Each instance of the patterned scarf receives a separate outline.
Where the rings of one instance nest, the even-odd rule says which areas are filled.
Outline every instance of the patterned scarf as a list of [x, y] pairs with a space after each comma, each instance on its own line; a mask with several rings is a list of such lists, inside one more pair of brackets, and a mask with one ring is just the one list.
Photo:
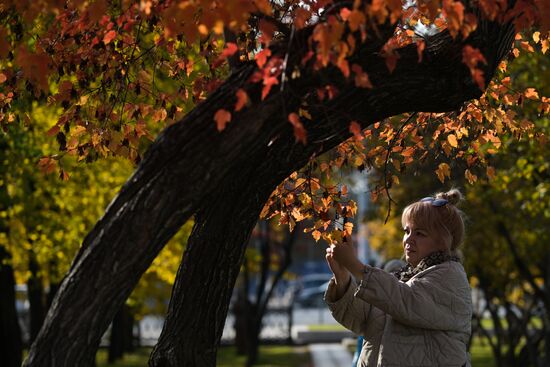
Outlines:
[[434, 265], [440, 264], [449, 261], [453, 261], [460, 262], [459, 256], [451, 255], [444, 251], [436, 251], [427, 256], [420, 261], [416, 267], [414, 267], [410, 264], [408, 264], [399, 270], [393, 273], [401, 282], [406, 282], [410, 279], [415, 275], [425, 270]]

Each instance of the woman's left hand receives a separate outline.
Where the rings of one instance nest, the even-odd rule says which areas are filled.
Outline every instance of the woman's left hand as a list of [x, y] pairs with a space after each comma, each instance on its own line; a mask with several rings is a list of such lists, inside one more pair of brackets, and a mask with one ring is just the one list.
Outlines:
[[361, 278], [363, 273], [364, 265], [361, 261], [357, 258], [356, 251], [352, 244], [348, 242], [344, 242], [336, 245], [331, 245], [332, 253], [333, 258], [342, 266], [344, 267], [352, 274], [357, 278]]

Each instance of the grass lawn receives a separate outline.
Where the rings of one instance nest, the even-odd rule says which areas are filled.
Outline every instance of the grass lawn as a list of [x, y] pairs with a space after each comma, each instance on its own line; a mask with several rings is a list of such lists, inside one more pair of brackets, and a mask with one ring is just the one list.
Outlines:
[[[292, 366], [293, 367], [310, 367], [311, 363], [309, 351], [307, 347], [301, 346], [260, 346], [259, 359], [256, 365], [258, 367]], [[126, 354], [123, 360], [119, 361], [114, 364], [107, 364], [107, 349], [100, 349], [97, 354], [97, 367], [142, 367], [147, 366], [147, 362], [152, 348], [141, 348], [130, 354]], [[236, 355], [235, 348], [231, 346], [227, 347], [220, 347], [218, 352], [217, 367], [237, 367], [244, 366], [246, 357]]]
[[308, 329], [311, 331], [340, 331], [345, 330], [347, 329], [343, 326], [339, 324], [314, 324], [312, 325], [308, 325]]
[[[310, 358], [309, 349], [305, 346], [280, 346], [260, 346], [258, 363], [254, 366], [261, 367], [273, 367], [277, 366], [294, 367], [310, 367], [312, 362]], [[221, 347], [218, 353], [217, 367], [233, 367], [244, 366], [246, 358], [245, 356], [237, 356], [234, 347]]]

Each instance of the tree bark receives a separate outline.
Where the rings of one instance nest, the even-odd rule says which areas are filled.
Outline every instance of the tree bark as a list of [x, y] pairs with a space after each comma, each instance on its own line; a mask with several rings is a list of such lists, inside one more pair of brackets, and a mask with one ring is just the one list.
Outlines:
[[[137, 169], [107, 209], [106, 213], [87, 236], [57, 294], [41, 331], [30, 351], [25, 366], [91, 366], [102, 334], [141, 276], [164, 245], [190, 216], [197, 212], [198, 222], [216, 222], [224, 231], [204, 232], [205, 225], [196, 225], [187, 248], [179, 275], [183, 279], [185, 304], [171, 304], [171, 313], [179, 313], [187, 324], [170, 325], [173, 320], [183, 320], [174, 315], [167, 319], [164, 334], [186, 343], [165, 347], [166, 336], [162, 337], [151, 360], [157, 366], [169, 365], [173, 355], [182, 355], [186, 366], [213, 366], [232, 289], [244, 249], [244, 244], [263, 204], [275, 186], [290, 173], [304, 165], [311, 157], [326, 151], [349, 137], [349, 122], [353, 119], [365, 127], [386, 117], [409, 111], [448, 111], [457, 109], [463, 102], [480, 96], [481, 92], [471, 80], [469, 70], [461, 63], [463, 42], [442, 33], [428, 39], [423, 62], [419, 64], [415, 45], [400, 50], [400, 60], [393, 73], [389, 73], [378, 51], [392, 31], [381, 29], [382, 39], [373, 38], [358, 46], [353, 61], [358, 63], [368, 72], [375, 89], [357, 88], [332, 67], [318, 73], [301, 66], [311, 28], [296, 33], [295, 37], [274, 47], [273, 54], [289, 54], [287, 70], [302, 69], [301, 77], [287, 83], [284, 90], [276, 89], [262, 102], [259, 98], [259, 86], [246, 83], [257, 67], [253, 64], [246, 64], [232, 74], [227, 81], [181, 121], [167, 128], [152, 145]], [[468, 41], [480, 48], [488, 61], [486, 76], [488, 80], [513, 39], [513, 27], [487, 23]], [[287, 114], [297, 110], [303, 100], [309, 101], [313, 122], [307, 123], [308, 145], [296, 144]], [[223, 132], [216, 131], [213, 115], [221, 108], [233, 110], [236, 89], [246, 87], [253, 104], [241, 112], [232, 114], [232, 120]], [[321, 104], [311, 99], [317, 88], [329, 83], [341, 90], [336, 97]], [[259, 185], [249, 196], [242, 196], [236, 187], [232, 191], [223, 189], [245, 175], [249, 180], [242, 186]], [[219, 207], [235, 203], [231, 195], [242, 199], [231, 218], [219, 218], [215, 213]], [[226, 227], [227, 222], [235, 223], [235, 227]], [[186, 351], [175, 350], [185, 344]], [[257, 168], [250, 170], [248, 164], [255, 164]]]

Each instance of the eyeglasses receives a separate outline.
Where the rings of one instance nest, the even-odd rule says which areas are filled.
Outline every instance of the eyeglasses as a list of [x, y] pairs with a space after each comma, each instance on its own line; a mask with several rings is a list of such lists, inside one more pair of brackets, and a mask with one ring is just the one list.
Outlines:
[[432, 206], [439, 207], [440, 207], [444, 206], [448, 204], [448, 200], [439, 198], [430, 197], [426, 197], [422, 199], [421, 198], [420, 202], [430, 202]]

